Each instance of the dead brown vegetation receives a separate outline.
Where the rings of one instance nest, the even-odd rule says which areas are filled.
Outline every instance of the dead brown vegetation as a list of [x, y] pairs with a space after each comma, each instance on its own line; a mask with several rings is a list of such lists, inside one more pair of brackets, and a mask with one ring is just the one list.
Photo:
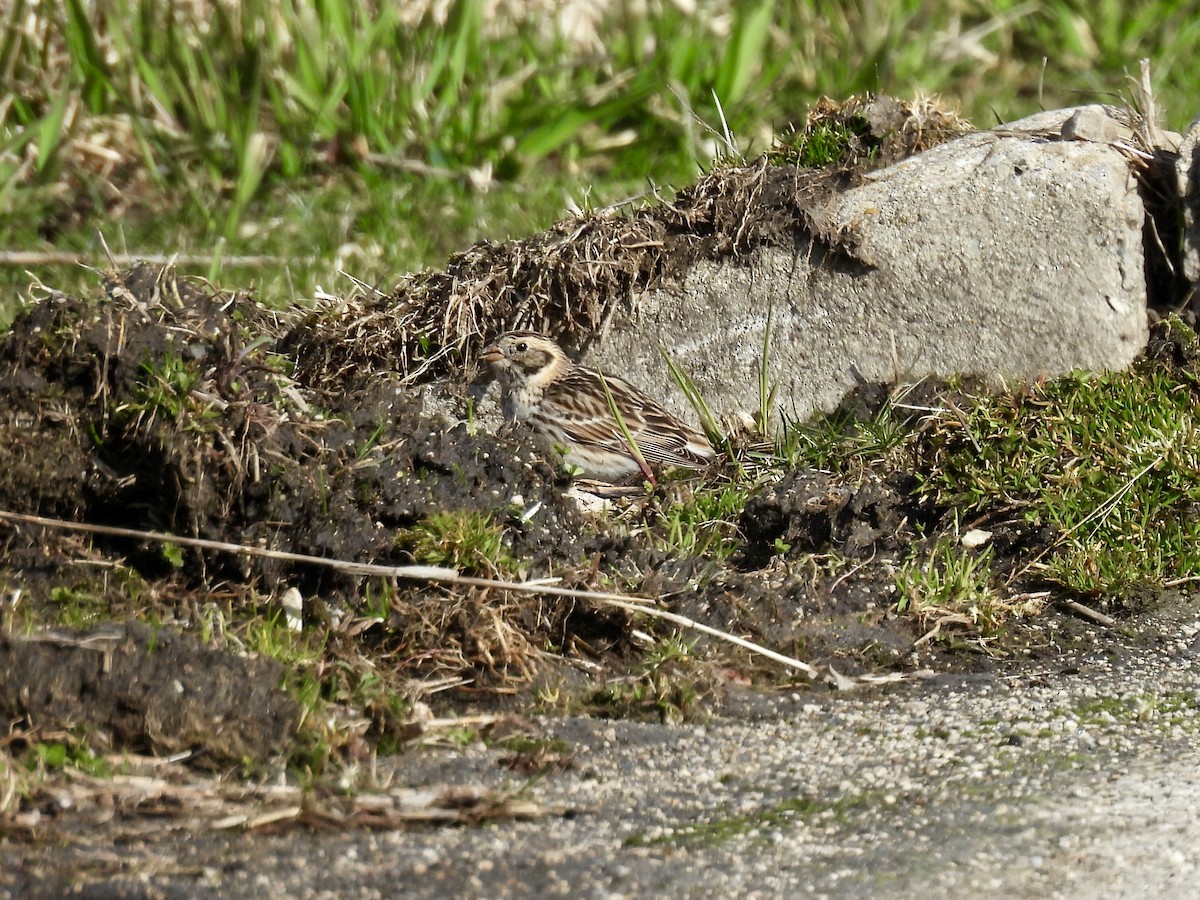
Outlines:
[[[853, 98], [840, 104], [826, 98], [814, 107], [804, 128], [776, 151], [748, 164], [721, 166], [669, 198], [659, 195], [637, 208], [606, 208], [568, 218], [543, 233], [504, 243], [480, 243], [453, 257], [445, 270], [405, 276], [390, 293], [361, 293], [325, 302], [286, 335], [280, 348], [297, 359], [296, 378], [312, 389], [341, 391], [378, 372], [397, 372], [405, 383], [475, 375], [475, 357], [486, 341], [503, 330], [526, 329], [542, 332], [578, 348], [603, 335], [612, 316], [631, 311], [639, 294], [682, 275], [698, 260], [743, 260], [758, 248], [793, 245], [798, 234], [823, 234], [810, 213], [818, 201], [866, 172], [963, 133], [971, 127], [931, 99], [906, 103], [887, 98]], [[814, 133], [835, 128], [841, 141], [837, 163], [809, 169], [788, 149]], [[824, 235], [833, 250], [837, 250], [837, 236]]]

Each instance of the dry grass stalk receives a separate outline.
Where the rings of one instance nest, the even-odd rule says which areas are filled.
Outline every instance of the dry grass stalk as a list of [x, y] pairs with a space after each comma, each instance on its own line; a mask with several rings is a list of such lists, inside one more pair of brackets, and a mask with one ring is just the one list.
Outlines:
[[[24, 267], [31, 266], [89, 266], [100, 262], [94, 254], [83, 254], [67, 251], [24, 251], [6, 250], [0, 252], [0, 266]], [[123, 267], [141, 264], [169, 266], [209, 266], [218, 257], [213, 254], [177, 253], [169, 255], [149, 254], [132, 255], [128, 254], [107, 254], [106, 259], [110, 264]], [[220, 255], [222, 266], [244, 268], [275, 266], [280, 265], [283, 261], [280, 257], [260, 255]]]
[[[738, 646], [800, 672], [811, 678], [818, 674], [814, 667], [756, 643], [705, 625], [687, 617], [657, 608], [654, 599], [618, 594], [552, 586], [541, 582], [525, 583], [464, 576], [449, 568], [430, 566], [390, 566], [331, 559], [230, 543], [115, 527], [72, 522], [0, 510], [0, 520], [26, 523], [44, 527], [170, 543], [249, 556], [263, 557], [331, 568], [348, 574], [379, 576], [520, 593], [547, 595], [589, 601], [595, 604], [664, 620]], [[505, 646], [505, 631], [493, 629], [499, 649]], [[499, 615], [494, 609], [487, 614]]]
[[38, 839], [54, 824], [41, 809], [70, 809], [83, 819], [116, 824], [116, 829], [127, 839], [162, 830], [163, 826], [192, 833], [237, 829], [245, 831], [294, 827], [354, 827], [392, 829], [420, 823], [473, 824], [484, 820], [529, 819], [562, 812], [508, 792], [470, 786], [387, 787], [349, 795], [337, 786], [306, 787], [298, 784], [254, 784], [197, 778], [183, 763], [116, 754], [110, 761], [122, 773], [96, 777], [69, 766], [61, 772], [25, 786], [23, 803], [0, 807], [0, 823], [10, 838]]

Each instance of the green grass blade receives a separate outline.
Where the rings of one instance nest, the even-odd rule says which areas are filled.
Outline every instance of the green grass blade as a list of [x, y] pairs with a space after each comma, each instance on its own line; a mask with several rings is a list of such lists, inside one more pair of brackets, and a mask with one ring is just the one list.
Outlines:
[[25, 42], [25, 34], [22, 25], [29, 0], [15, 0], [5, 21], [0, 46], [0, 83], [10, 83], [18, 59]]
[[769, 434], [771, 413], [773, 409], [777, 390], [777, 384], [771, 384], [770, 377], [769, 356], [773, 322], [773, 303], [769, 301], [758, 371], [758, 386], [759, 408], [757, 426], [759, 432], [764, 435]]
[[667, 365], [670, 375], [680, 389], [698, 417], [703, 432], [714, 448], [721, 448], [726, 446], [728, 442], [715, 416], [689, 374], [673, 361], [664, 348], [660, 348], [660, 353]]
[[40, 174], [44, 173], [64, 140], [64, 124], [71, 97], [68, 91], [60, 91], [55, 97], [48, 112], [36, 126], [38, 154], [34, 169]]
[[775, 4], [773, 0], [765, 0], [748, 11], [741, 5], [735, 7], [735, 21], [719, 68], [714, 90], [723, 102], [731, 106], [739, 102], [745, 95], [753, 73], [762, 67], [765, 56], [766, 43], [773, 17]]
[[64, 34], [74, 66], [84, 79], [81, 96], [89, 109], [94, 112], [99, 112], [103, 109], [109, 83], [108, 67], [96, 39], [91, 22], [82, 0], [67, 0], [66, 7], [67, 18], [64, 24]]
[[630, 431], [601, 371], [597, 371], [608, 407], [616, 422], [622, 439], [631, 455], [649, 481], [654, 484], [654, 474], [645, 459], [634, 437]]

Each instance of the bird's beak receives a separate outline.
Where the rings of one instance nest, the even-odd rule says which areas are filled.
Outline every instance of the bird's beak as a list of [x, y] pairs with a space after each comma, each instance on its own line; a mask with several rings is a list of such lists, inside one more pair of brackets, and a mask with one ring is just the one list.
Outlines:
[[491, 344], [484, 348], [481, 353], [479, 358], [484, 362], [489, 363], [495, 363], [499, 361], [503, 358], [503, 354], [497, 344]]

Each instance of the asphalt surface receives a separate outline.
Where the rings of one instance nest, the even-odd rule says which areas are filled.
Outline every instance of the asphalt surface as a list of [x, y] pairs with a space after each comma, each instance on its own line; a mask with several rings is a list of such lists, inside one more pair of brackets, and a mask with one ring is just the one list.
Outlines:
[[352, 897], [656, 896], [767, 897], [801, 894], [832, 897], [1197, 897], [1200, 887], [1200, 603], [1183, 596], [1135, 624], [1097, 633], [1054, 662], [1002, 664], [986, 675], [942, 676], [862, 691], [749, 696], [738, 712], [699, 724], [671, 726], [574, 718], [541, 721], [546, 731], [571, 745], [575, 767], [528, 781], [497, 764], [504, 751], [483, 746], [425, 751], [391, 761], [392, 775], [410, 785], [473, 784], [514, 789], [558, 812], [529, 821], [380, 832], [291, 830], [278, 834], [177, 834], [129, 842], [81, 839], [53, 847], [1, 844], [0, 892], [7, 896]]

